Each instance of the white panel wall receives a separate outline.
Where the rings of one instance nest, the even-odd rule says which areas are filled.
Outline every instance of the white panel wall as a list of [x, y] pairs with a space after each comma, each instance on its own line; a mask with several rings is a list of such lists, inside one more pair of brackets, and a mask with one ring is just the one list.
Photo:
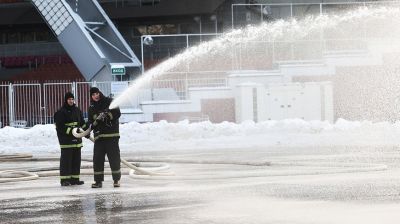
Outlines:
[[261, 84], [251, 83], [246, 83], [238, 85], [235, 89], [235, 118], [236, 122], [242, 122], [248, 120], [254, 120], [254, 118], [253, 89], [258, 88], [263, 88]]
[[327, 83], [298, 83], [276, 84], [271, 84], [266, 86], [266, 100], [267, 104], [266, 115], [267, 115], [266, 120], [276, 120], [288, 118], [298, 118], [306, 120], [324, 120], [333, 121], [333, 101], [331, 84], [326, 82]]
[[330, 83], [326, 82], [322, 83], [279, 83], [264, 85], [253, 83], [239, 84], [235, 90], [235, 95], [236, 121], [241, 122], [248, 120], [260, 121], [271, 120], [278, 120], [294, 118], [298, 118], [306, 120], [327, 120], [333, 123], [333, 106], [332, 87]]
[[277, 83], [263, 84], [252, 82], [248, 82], [237, 85], [233, 88], [222, 87], [218, 88], [189, 88], [190, 100], [184, 101], [179, 100], [163, 101], [149, 101], [141, 103], [142, 110], [145, 115], [142, 119], [149, 120], [149, 116], [155, 113], [186, 112], [197, 112], [201, 111], [201, 99], [208, 99], [235, 98], [235, 114], [236, 122], [240, 123], [246, 120], [252, 120], [256, 122], [270, 120], [279, 120], [293, 118], [298, 118], [306, 120], [327, 120], [333, 123], [333, 99], [332, 86], [330, 82], [310, 83]]

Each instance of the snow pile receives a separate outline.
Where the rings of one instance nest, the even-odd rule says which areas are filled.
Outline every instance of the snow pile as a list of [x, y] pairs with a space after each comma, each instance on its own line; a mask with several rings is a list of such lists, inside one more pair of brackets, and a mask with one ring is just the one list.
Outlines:
[[[122, 151], [149, 150], [155, 149], [159, 150], [180, 149], [224, 148], [281, 146], [296, 147], [319, 146], [394, 146], [400, 144], [400, 123], [391, 123], [387, 122], [375, 123], [368, 121], [348, 121], [340, 119], [334, 124], [321, 121], [306, 121], [298, 119], [277, 121], [268, 121], [256, 123], [251, 121], [247, 121], [240, 124], [226, 122], [215, 124], [209, 122], [191, 123], [184, 121], [177, 123], [169, 123], [165, 121], [141, 124], [134, 122], [120, 125], [121, 138], [120, 142]], [[59, 152], [58, 142], [54, 125], [38, 125], [29, 129], [23, 129], [8, 127], [0, 129], [0, 143], [2, 147], [0, 151], [4, 153], [17, 152]], [[84, 150], [91, 151], [92, 143], [84, 139]]]

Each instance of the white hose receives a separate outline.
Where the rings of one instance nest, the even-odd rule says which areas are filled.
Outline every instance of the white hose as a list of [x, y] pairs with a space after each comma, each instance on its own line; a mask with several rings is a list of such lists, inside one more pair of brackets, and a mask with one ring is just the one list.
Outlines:
[[[282, 166], [282, 168], [287, 167], [292, 167], [292, 169], [263, 169], [265, 168], [250, 170], [240, 170], [228, 172], [224, 171], [220, 172], [216, 171], [199, 173], [195, 175], [189, 173], [171, 177], [165, 177], [145, 175], [130, 175], [131, 178], [140, 179], [146, 179], [175, 180], [208, 180], [233, 179], [240, 178], [263, 177], [287, 176], [315, 175], [345, 173], [349, 173], [370, 172], [387, 170], [387, 165], [381, 164], [366, 164], [356, 163], [336, 164], [336, 166], [320, 166], [316, 165], [311, 162], [307, 165], [306, 163], [298, 164], [294, 162], [287, 165], [274, 162], [267, 166], [272, 166], [277, 167]], [[302, 166], [313, 167], [316, 169], [301, 169]], [[231, 161], [230, 165], [243, 165]], [[260, 166], [258, 165], [252, 165], [250, 161], [246, 166]], [[204, 164], [202, 163], [197, 163], [194, 159], [191, 164]], [[183, 163], [189, 164], [189, 161], [183, 161]], [[210, 160], [205, 164], [212, 164]], [[228, 165], [228, 162], [223, 163]], [[178, 160], [175, 162], [179, 163]], [[131, 169], [130, 173], [132, 173]]]
[[[78, 128], [73, 128], [72, 130], [72, 134], [77, 138], [82, 138], [90, 134], [91, 130], [91, 127], [88, 128], [88, 129], [84, 131], [83, 129], [79, 128], [80, 133], [79, 131], [79, 133], [77, 132]], [[93, 141], [92, 138], [91, 140]]]
[[[152, 172], [147, 169], [145, 170], [139, 168], [124, 159], [120, 159], [129, 169], [121, 169], [122, 174], [129, 174], [130, 178], [149, 179], [182, 180], [199, 180], [206, 179], [210, 180], [217, 179], [243, 178], [258, 177], [287, 176], [310, 175], [315, 175], [341, 173], [370, 172], [387, 170], [387, 165], [381, 164], [353, 163], [353, 162], [338, 163], [333, 163], [310, 161], [277, 161], [273, 162], [259, 161], [237, 161], [205, 160], [174, 159], [140, 158], [134, 158], [129, 160], [140, 162], [153, 162], [157, 163], [161, 161], [166, 162], [189, 164], [225, 164], [245, 166], [257, 166], [261, 167], [250, 170], [238, 170], [233, 172], [219, 171], [215, 170], [211, 172], [201, 172], [194, 175], [191, 173], [182, 174], [178, 176], [174, 176], [170, 173], [160, 171], [169, 169], [169, 165], [165, 164], [150, 164], [151, 169], [158, 172]], [[22, 181], [33, 180], [41, 177], [58, 176], [60, 171], [56, 170], [35, 168], [32, 172], [9, 170], [0, 171], [0, 183]], [[14, 158], [14, 161], [19, 159], [26, 160], [26, 157], [33, 157], [28, 154], [10, 154], [8, 155], [0, 154], [0, 158]], [[93, 166], [82, 166], [87, 169], [82, 170], [81, 175], [93, 175], [93, 170], [86, 170]], [[279, 169], [265, 169], [264, 166], [272, 166]], [[41, 161], [51, 160], [55, 158], [42, 159]], [[313, 169], [302, 169], [302, 167], [308, 167]], [[112, 174], [106, 171], [105, 174]], [[57, 167], [52, 168], [57, 170]], [[140, 165], [143, 163], [136, 163]], [[287, 170], [288, 167], [292, 169]]]
[[[0, 171], [0, 183], [10, 182], [23, 181], [38, 179], [39, 177], [37, 174], [25, 171], [7, 170], [2, 170], [4, 171]], [[33, 155], [29, 154], [0, 154], [0, 161], [4, 162], [11, 161], [31, 160]]]
[[[257, 166], [291, 167], [314, 167], [314, 169], [304, 170], [300, 169], [288, 170], [282, 169], [274, 170], [261, 168], [260, 169], [222, 173], [215, 171], [211, 173], [202, 173], [195, 175], [189, 174], [176, 176], [171, 172], [164, 171], [170, 168], [168, 164], [159, 164], [151, 166], [151, 168], [143, 169], [136, 166], [121, 157], [121, 162], [130, 169], [128, 173], [130, 177], [134, 178], [147, 179], [147, 178], [154, 179], [181, 180], [191, 180], [233, 178], [264, 177], [271, 176], [283, 176], [312, 175], [338, 173], [366, 172], [387, 170], [387, 166], [383, 164], [348, 163], [333, 164], [324, 162], [277, 161], [272, 163], [267, 161], [236, 161], [212, 160], [169, 159], [135, 158], [132, 161], [141, 162], [165, 162], [176, 163], [199, 164], [227, 164], [234, 165]], [[32, 180], [47, 176], [56, 176], [60, 173], [55, 170], [48, 170], [35, 173], [23, 171], [8, 170], [0, 171], [0, 183]], [[32, 160], [32, 155], [28, 154], [0, 154], [0, 161]], [[90, 129], [85, 131], [81, 130], [78, 134], [75, 127], [72, 132], [75, 137], [81, 138], [90, 134]], [[82, 175], [88, 175], [93, 174], [93, 171], [83, 170]], [[94, 142], [94, 138], [90, 135], [89, 139]]]
[[[129, 172], [130, 175], [140, 175], [159, 176], [172, 176], [175, 174], [171, 172], [154, 172], [147, 170], [139, 168], [125, 160], [126, 159], [121, 158], [121, 162], [128, 167], [135, 171], [136, 172]], [[80, 133], [76, 132], [78, 131], [78, 128], [74, 128], [72, 131], [72, 134], [77, 138], [82, 138], [90, 134], [91, 128], [89, 128], [85, 131], [83, 131], [80, 127], [79, 129]], [[93, 143], [94, 141], [94, 140], [92, 136], [90, 136], [89, 138]]]
[[[38, 179], [39, 177], [50, 176], [55, 176], [59, 175], [59, 171], [42, 171], [35, 173], [26, 171], [8, 170], [0, 171], [0, 183], [11, 182], [24, 181]], [[175, 174], [171, 172], [153, 172], [156, 171], [160, 171], [168, 169], [170, 167], [167, 165], [161, 165], [157, 167], [152, 167], [153, 171], [148, 170], [140, 168], [121, 158], [121, 162], [126, 166], [131, 169], [128, 173], [131, 176], [137, 175], [156, 176], [172, 176]], [[0, 154], [0, 161], [7, 161], [28, 160], [32, 160], [32, 154]], [[72, 134], [77, 138], [82, 138], [90, 135], [91, 128], [89, 128], [85, 131], [81, 129], [75, 128], [72, 130]], [[93, 172], [88, 172], [86, 171], [81, 174], [93, 174]], [[93, 143], [95, 139], [91, 136], [89, 138]], [[78, 134], [78, 130], [80, 131]]]
[[[154, 172], [136, 167], [136, 166], [121, 158], [121, 162], [128, 167], [135, 171], [136, 172], [130, 172], [129, 174], [130, 176], [135, 175], [141, 175], [158, 176], [172, 176], [175, 174], [171, 172]], [[161, 166], [163, 167], [158, 167], [158, 170], [164, 170], [170, 167], [168, 166]]]
[[18, 153], [20, 154], [0, 154], [0, 161], [7, 161], [24, 160], [30, 160], [32, 159], [32, 155], [30, 154], [24, 154]]
[[38, 179], [39, 177], [37, 174], [28, 172], [26, 171], [5, 170], [4, 171], [0, 171], [0, 183], [10, 182], [23, 181]]

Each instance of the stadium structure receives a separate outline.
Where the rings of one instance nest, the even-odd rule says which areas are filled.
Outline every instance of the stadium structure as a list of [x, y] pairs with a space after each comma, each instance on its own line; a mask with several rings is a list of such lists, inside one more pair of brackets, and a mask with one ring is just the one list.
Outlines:
[[[52, 115], [61, 103], [63, 94], [67, 91], [74, 91], [79, 106], [86, 112], [88, 105], [88, 89], [92, 86], [97, 86], [106, 94], [118, 95], [140, 76], [152, 68], [187, 49], [218, 37], [234, 29], [281, 20], [323, 14], [361, 6], [378, 4], [384, 1], [343, 1], [291, 0], [283, 1], [261, 0], [51, 0], [0, 0], [0, 119], [2, 126], [28, 127], [38, 124], [52, 123]], [[126, 105], [121, 106], [123, 113], [122, 122], [132, 121], [149, 122], [162, 120], [175, 121], [186, 119], [190, 121], [239, 122], [247, 120], [260, 121], [293, 118], [334, 121], [338, 118], [382, 120], [395, 117], [396, 112], [378, 114], [370, 109], [368, 114], [359, 112], [371, 105], [364, 103], [354, 106], [354, 102], [341, 99], [348, 97], [341, 94], [340, 88], [347, 89], [346, 85], [334, 85], [342, 76], [357, 69], [362, 70], [378, 69], [384, 62], [382, 56], [370, 55], [360, 42], [348, 40], [342, 49], [329, 49], [329, 40], [319, 37], [323, 47], [308, 55], [297, 53], [308, 47], [304, 42], [276, 43], [247, 43], [237, 52], [224, 56], [230, 63], [214, 60], [200, 63], [192, 62], [188, 69], [178, 68], [155, 79]]]

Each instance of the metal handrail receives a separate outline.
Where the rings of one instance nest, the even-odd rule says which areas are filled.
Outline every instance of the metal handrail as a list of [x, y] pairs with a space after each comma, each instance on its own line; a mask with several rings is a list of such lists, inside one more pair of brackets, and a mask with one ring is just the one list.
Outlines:
[[394, 0], [390, 1], [370, 1], [352, 2], [331, 2], [315, 3], [309, 2], [311, 3], [253, 3], [255, 4], [249, 3], [235, 3], [231, 5], [240, 5], [244, 6], [251, 5], [256, 5], [260, 6], [261, 5], [280, 6], [300, 5], [339, 5], [344, 4], [342, 5], [349, 4], [369, 4], [374, 3], [378, 4], [385, 3], [400, 3], [399, 1]]
[[[393, 0], [391, 1], [373, 1], [353, 2], [333, 2], [313, 3], [253, 3], [255, 4], [249, 3], [237, 3], [231, 4], [231, 15], [232, 29], [234, 29], [234, 14], [233, 10], [235, 6], [261, 6], [259, 7], [268, 6], [289, 6], [291, 7], [291, 11], [293, 10], [293, 6], [315, 5], [320, 5], [320, 14], [322, 15], [323, 13], [322, 8], [323, 10], [323, 6], [330, 5], [348, 5], [357, 4], [361, 5], [374, 4], [389, 4], [396, 3], [400, 4], [400, 1]], [[293, 15], [290, 16], [293, 17]]]

